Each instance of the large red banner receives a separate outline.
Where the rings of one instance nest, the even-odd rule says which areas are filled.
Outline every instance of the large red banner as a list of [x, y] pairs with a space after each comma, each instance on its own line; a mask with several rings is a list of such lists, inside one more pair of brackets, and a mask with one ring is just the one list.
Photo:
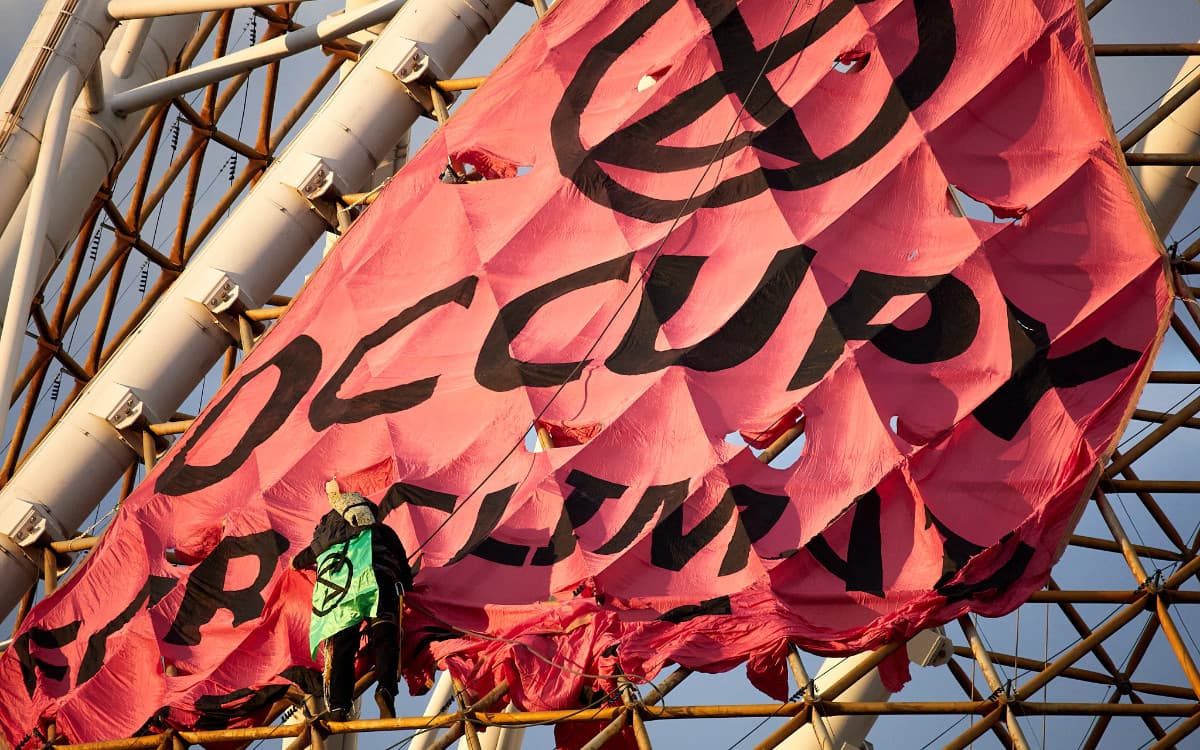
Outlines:
[[[895, 0], [782, 3], [775, 0], [562, 0], [355, 224], [284, 317], [125, 505], [86, 565], [30, 616], [0, 663], [0, 727], [18, 745], [49, 718], [71, 740], [92, 740], [169, 726], [220, 727], [244, 722], [295, 682], [313, 688], [307, 629], [312, 576], [287, 569], [326, 507], [323, 485], [329, 477], [377, 502], [420, 566], [405, 621], [405, 667], [417, 681], [435, 659], [481, 691], [503, 677], [522, 707], [568, 706], [613, 670], [649, 678], [669, 662], [715, 672], [746, 661], [763, 686], [781, 671], [784, 641], [827, 654], [871, 648], [966, 612], [1005, 613], [1042, 585], [1142, 385], [1170, 303], [1162, 253], [1130, 188], [1092, 72], [1075, 0]], [[752, 448], [802, 424], [804, 446], [792, 463], [762, 464]], [[994, 220], [963, 218], [954, 208], [960, 193], [994, 207]], [[554, 446], [530, 452], [524, 437], [536, 421]], [[448, 164], [480, 180], [441, 180]]]

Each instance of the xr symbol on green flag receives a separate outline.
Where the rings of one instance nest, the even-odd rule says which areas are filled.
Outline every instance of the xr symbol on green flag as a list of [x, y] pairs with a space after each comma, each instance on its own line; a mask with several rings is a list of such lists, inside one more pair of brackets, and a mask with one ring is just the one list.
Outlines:
[[325, 558], [318, 569], [313, 598], [312, 613], [317, 616], [327, 615], [342, 602], [350, 591], [354, 575], [354, 565], [344, 552], [332, 552]]
[[320, 642], [349, 627], [354, 627], [365, 620], [376, 617], [378, 605], [378, 583], [374, 575], [372, 547], [373, 532], [367, 528], [348, 541], [321, 552], [317, 560], [317, 579], [313, 589], [310, 628], [310, 648], [314, 655]]

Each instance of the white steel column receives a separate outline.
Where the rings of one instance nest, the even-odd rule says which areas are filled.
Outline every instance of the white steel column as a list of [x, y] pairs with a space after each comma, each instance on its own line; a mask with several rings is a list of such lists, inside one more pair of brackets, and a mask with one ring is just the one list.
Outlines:
[[[1142, 166], [1133, 168], [1134, 174], [1138, 177], [1149, 216], [1161, 238], [1165, 238], [1179, 217], [1195, 190], [1200, 179], [1200, 168], [1192, 166]], [[1200, 150], [1200, 94], [1192, 96], [1147, 135], [1137, 151], [1144, 153], [1194, 153]], [[1194, 72], [1200, 64], [1200, 56], [1192, 56], [1184, 62], [1171, 90], [1173, 92], [1200, 76], [1200, 71]], [[1163, 99], [1164, 104], [1175, 95], [1169, 92]]]
[[[867, 737], [877, 718], [873, 716], [823, 716], [814, 712], [809, 722], [811, 726], [803, 727], [777, 746], [782, 750], [861, 750]], [[887, 701], [891, 694], [883, 685], [877, 669], [873, 669], [838, 696], [836, 700], [846, 702], [878, 702]], [[821, 686], [828, 686], [853, 669], [862, 661], [871, 656], [871, 651], [850, 657], [826, 659], [821, 665], [820, 671], [813, 678], [818, 693]]]
[[[346, 733], [327, 736], [323, 738], [321, 746], [323, 750], [356, 750], [358, 733]], [[281, 740], [278, 746], [279, 750], [290, 750], [294, 747], [302, 746], [307, 749], [313, 747], [303, 732], [299, 737], [287, 737]], [[282, 723], [286, 725], [302, 724], [309, 720], [304, 710], [294, 706]], [[323, 697], [315, 696], [309, 696], [310, 705], [314, 705], [320, 708], [324, 707]], [[352, 707], [354, 716], [358, 716], [362, 699], [355, 699]]]
[[[78, 93], [79, 73], [69, 66], [58, 81], [48, 108], [42, 132], [37, 134], [40, 146], [30, 187], [30, 209], [20, 241], [6, 306], [6, 316], [10, 323], [0, 328], [0, 414], [0, 438], [5, 434], [9, 406], [8, 402], [20, 357], [29, 310], [36, 288], [37, 260], [35, 256], [46, 230], [52, 186], [58, 174], [70, 105]], [[8, 591], [11, 587], [27, 588], [37, 578], [39, 567], [14, 538], [21, 531], [40, 534], [46, 530], [46, 521], [15, 506], [9, 515], [9, 522], [0, 525], [0, 590], [9, 597], [22, 595], [18, 590]]]
[[406, 0], [378, 0], [362, 9], [327, 18], [313, 25], [229, 54], [162, 79], [113, 96], [108, 103], [114, 112], [124, 115], [197, 89], [240, 73], [248, 71], [385, 21], [394, 15]]
[[57, 84], [47, 115], [35, 169], [29, 190], [30, 198], [28, 214], [24, 225], [4, 318], [10, 323], [0, 328], [0, 399], [0, 436], [4, 435], [7, 424], [8, 402], [18, 367], [30, 306], [37, 287], [37, 257], [49, 220], [54, 185], [57, 181], [71, 104], [79, 93], [79, 72], [68, 67]]
[[[434, 688], [430, 695], [425, 709], [422, 715], [426, 717], [437, 716], [452, 698], [453, 690], [453, 683], [448, 671], [443, 671], [439, 674]], [[440, 729], [431, 728], [414, 735], [409, 750], [426, 750], [437, 739]]]
[[[868, 747], [867, 738], [878, 716], [819, 716], [814, 712], [810, 726], [801, 728], [777, 746], [782, 750], [861, 750]], [[920, 632], [907, 643], [906, 652], [911, 663], [923, 667], [944, 665], [952, 656], [952, 643], [938, 627]], [[873, 669], [836, 697], [838, 702], [887, 702], [892, 694], [884, 685], [877, 669]], [[846, 658], [829, 658], [823, 661], [819, 672], [811, 678], [819, 696], [821, 686], [830, 686], [873, 654], [866, 652]]]
[[[115, 426], [137, 418], [154, 421], [173, 413], [232, 341], [202, 303], [216, 294], [232, 294], [249, 307], [261, 306], [327, 228], [298, 187], [331, 175], [334, 187], [344, 193], [359, 189], [422, 112], [393, 73], [414, 56], [428, 55], [434, 69], [449, 76], [512, 5], [512, 0], [410, 0], [398, 13], [348, 77], [202, 247], [184, 273], [122, 345], [0, 491], [0, 520], [10, 508], [31, 509], [53, 526], [75, 530], [136, 457]], [[33, 579], [8, 557], [0, 559], [0, 613], [8, 613]], [[12, 535], [18, 529], [0, 528], [0, 534]]]
[[[72, 113], [62, 159], [63, 169], [71, 178], [57, 183], [45, 238], [36, 248], [37, 285], [44, 283], [69, 244], [76, 236], [85, 213], [107, 175], [120, 157], [131, 146], [140, 121], [140, 116], [120, 117], [103, 107], [93, 112], [93, 104], [85, 95], [76, 105]], [[102, 90], [109, 92], [139, 85], [164, 75], [195, 31], [197, 16], [180, 16], [157, 20], [128, 78], [121, 80], [109, 69], [128, 29], [119, 28], [93, 72], [102, 76]], [[13, 218], [0, 234], [0, 289], [9, 288], [23, 226], [26, 222], [27, 195], [13, 214]]]
[[153, 19], [136, 19], [122, 26], [124, 31], [111, 62], [110, 67], [113, 74], [119, 79], [127, 79], [133, 72], [137, 61], [153, 27]]
[[[123, 20], [205, 12], [215, 10], [224, 10], [260, 6], [265, 4], [263, 0], [111, 0], [108, 4], [108, 12], [114, 19]], [[291, 0], [291, 2], [305, 2], [308, 0]]]
[[[480, 750], [517, 750], [521, 747], [526, 729], [522, 727], [499, 727], [493, 726], [478, 734]], [[466, 737], [459, 740], [458, 750], [469, 750], [469, 743]], [[504, 713], [511, 713], [516, 710], [510, 703], [505, 709]]]
[[68, 100], [74, 102], [116, 23], [108, 16], [103, 3], [80, 0], [59, 0], [46, 3], [10, 72], [0, 87], [0, 229], [5, 226], [26, 190], [33, 173], [49, 103], [57, 85], [68, 69], [77, 72]]

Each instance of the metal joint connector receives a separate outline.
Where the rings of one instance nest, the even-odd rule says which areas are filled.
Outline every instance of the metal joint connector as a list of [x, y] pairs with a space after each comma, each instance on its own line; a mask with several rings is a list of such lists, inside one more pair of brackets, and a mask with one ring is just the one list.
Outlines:
[[337, 174], [333, 167], [319, 156], [308, 154], [311, 163], [292, 187], [307, 201], [312, 210], [319, 215], [331, 231], [336, 231], [339, 225], [337, 210], [344, 190], [338, 185]]
[[149, 408], [139, 394], [133, 389], [126, 386], [119, 386], [113, 389], [113, 397], [105, 400], [112, 404], [107, 413], [96, 415], [108, 423], [116, 432], [120, 440], [139, 457], [143, 455], [143, 433], [150, 433], [153, 437], [155, 450], [160, 453], [170, 446], [165, 437], [153, 435], [149, 430], [150, 425], [161, 421]]
[[[403, 86], [410, 97], [419, 104], [427, 117], [435, 117], [436, 108], [431, 92], [437, 81], [450, 77], [446, 73], [419, 43], [413, 40], [404, 40], [403, 46], [397, 45], [397, 51], [394, 58], [396, 62], [390, 66], [380, 65], [380, 69], [392, 75]], [[438, 89], [446, 106], [453, 102], [458, 94]]]
[[0, 510], [0, 551], [14, 556], [20, 554], [36, 566], [28, 551], [55, 540], [61, 541], [66, 538], [65, 530], [53, 516], [47, 507], [40, 503], [23, 499], [13, 499]]
[[228, 274], [212, 268], [209, 273], [213, 275], [213, 281], [208, 287], [208, 291], [199, 299], [194, 300], [206, 309], [213, 322], [228, 334], [234, 343], [245, 348], [247, 339], [242, 330], [248, 325], [253, 337], [261, 334], [265, 328], [263, 322], [249, 318], [245, 314], [247, 310], [257, 309], [260, 305], [246, 294], [240, 284]]

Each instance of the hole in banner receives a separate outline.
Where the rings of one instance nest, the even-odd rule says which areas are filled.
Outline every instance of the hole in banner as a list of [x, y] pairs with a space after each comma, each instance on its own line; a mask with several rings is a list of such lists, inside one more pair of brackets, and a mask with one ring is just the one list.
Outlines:
[[[739, 431], [734, 431], [724, 435], [724, 440], [726, 443], [735, 447], [743, 448], [748, 446], [747, 442]], [[757, 455], [763, 451], [760, 449], [754, 449], [752, 446], [751, 450]]]
[[909, 422], [901, 422], [898, 415], [894, 415], [887, 421], [887, 426], [893, 436], [913, 447], [918, 447], [926, 445], [941, 437], [946, 432], [937, 428], [932, 428], [927, 425], [914, 425]]
[[669, 69], [669, 66], [651, 71], [642, 76], [636, 85], [636, 90], [640, 92], [644, 91], [654, 86], [666, 73]]
[[512, 178], [525, 175], [532, 171], [532, 165], [523, 164], [489, 152], [482, 149], [469, 149], [453, 153], [448, 156], [447, 164], [440, 177], [442, 182], [460, 184]]
[[527, 453], [538, 453], [543, 451], [542, 443], [535, 425], [531, 425], [525, 434], [523, 445]]
[[525, 435], [524, 442], [527, 451], [531, 453], [541, 452], [548, 449], [576, 446], [588, 443], [602, 431], [602, 425], [598, 423], [559, 422], [550, 420], [538, 420]]
[[806, 447], [807, 434], [802, 432], [782, 451], [770, 461], [767, 465], [775, 469], [788, 469], [795, 465], [804, 454]]
[[831, 67], [835, 71], [844, 74], [856, 74], [861, 72], [866, 66], [870, 59], [870, 51], [859, 49], [855, 49], [844, 52], [834, 59]]
[[990, 222], [1002, 221], [1019, 225], [1029, 209], [1025, 206], [1008, 206], [992, 203], [976, 198], [967, 191], [955, 185], [949, 185], [947, 190], [948, 207], [952, 215]]
[[726, 435], [724, 439], [728, 444], [739, 447], [748, 447], [755, 457], [761, 461], [765, 453], [779, 451], [766, 465], [779, 469], [785, 469], [793, 466], [803, 453], [806, 443], [806, 431], [807, 419], [801, 407], [797, 405], [788, 409], [765, 430], [745, 430], [732, 432]]

